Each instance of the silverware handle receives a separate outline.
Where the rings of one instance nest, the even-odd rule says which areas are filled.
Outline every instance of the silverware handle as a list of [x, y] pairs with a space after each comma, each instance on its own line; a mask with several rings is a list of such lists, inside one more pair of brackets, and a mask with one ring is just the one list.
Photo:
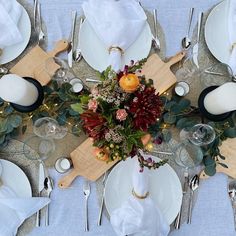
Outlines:
[[175, 221], [174, 227], [176, 228], [174, 229], [179, 229], [180, 227], [181, 214], [182, 210], [182, 204], [181, 207], [180, 212], [179, 212]]
[[186, 193], [188, 189], [189, 178], [187, 177], [185, 177], [185, 179], [183, 189], [183, 193]]
[[38, 10], [39, 24], [39, 30], [42, 31], [42, 25], [41, 12], [41, 4], [39, 3], [37, 4]]
[[85, 207], [85, 232], [89, 231], [88, 222], [88, 199], [86, 196]]
[[236, 232], [236, 203], [232, 201], [233, 212], [234, 218], [234, 226]]
[[154, 9], [153, 12], [154, 26], [154, 36], [156, 40], [157, 37], [157, 9]]
[[96, 79], [86, 78], [86, 82], [99, 83], [101, 83], [101, 81]]
[[49, 205], [46, 205], [45, 218], [45, 226], [49, 226]]
[[103, 194], [100, 207], [98, 220], [97, 225], [100, 226], [101, 224], [102, 215], [104, 203], [104, 196]]
[[203, 12], [201, 12], [199, 13], [198, 22], [198, 29], [197, 42], [201, 41], [200, 40], [201, 28], [202, 22]]
[[72, 17], [72, 28], [70, 36], [70, 42], [72, 42], [73, 43], [72, 46], [74, 45], [74, 36], [75, 30], [76, 20], [77, 12], [76, 11], [72, 11], [71, 13]]
[[36, 24], [37, 10], [38, 0], [34, 0], [34, 30], [36, 30]]
[[79, 30], [79, 34], [77, 40], [77, 49], [80, 49], [80, 37], [79, 37], [81, 30], [82, 25], [84, 21], [84, 19], [82, 16], [80, 19]]
[[41, 216], [40, 211], [41, 210], [37, 211], [36, 216], [36, 227], [40, 227], [40, 218]]
[[189, 18], [188, 27], [187, 36], [189, 37], [191, 27], [194, 10], [194, 8], [190, 8]]
[[190, 196], [189, 204], [188, 213], [188, 218], [187, 223], [190, 224], [191, 224], [192, 212], [192, 208], [193, 196], [193, 192], [191, 189]]

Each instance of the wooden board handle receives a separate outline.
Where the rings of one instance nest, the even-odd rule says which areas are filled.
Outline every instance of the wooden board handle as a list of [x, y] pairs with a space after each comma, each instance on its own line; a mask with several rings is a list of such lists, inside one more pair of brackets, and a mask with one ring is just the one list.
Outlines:
[[47, 53], [49, 56], [54, 57], [58, 55], [60, 53], [67, 50], [69, 46], [68, 41], [63, 39], [59, 41], [58, 41], [55, 46], [53, 50]]
[[58, 187], [63, 188], [61, 189], [67, 188], [69, 187], [77, 176], [79, 176], [79, 174], [77, 170], [75, 169], [73, 169], [69, 174], [61, 178], [58, 183]]
[[170, 58], [170, 59], [167, 63], [169, 66], [170, 67], [175, 64], [182, 60], [186, 54], [187, 53], [183, 51], [179, 53], [178, 53], [174, 56]]

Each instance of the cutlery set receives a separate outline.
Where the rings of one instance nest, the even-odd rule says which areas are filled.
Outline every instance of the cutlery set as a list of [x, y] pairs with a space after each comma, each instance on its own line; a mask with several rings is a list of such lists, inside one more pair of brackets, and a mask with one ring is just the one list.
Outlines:
[[[39, 197], [46, 197], [50, 198], [50, 196], [54, 186], [53, 185], [53, 181], [49, 175], [43, 162], [44, 161], [39, 161], [39, 167], [38, 186], [38, 191]], [[43, 225], [48, 226], [49, 224], [49, 203], [45, 208], [45, 224]], [[41, 210], [39, 210], [36, 214], [36, 227], [38, 227], [42, 226], [41, 219]]]
[[[203, 12], [200, 12], [198, 16], [198, 21], [197, 36], [197, 40], [195, 44], [193, 45], [192, 49], [192, 53], [193, 61], [197, 68], [199, 69], [198, 54], [199, 56], [199, 45], [201, 33], [202, 23], [203, 16]], [[186, 35], [182, 40], [182, 46], [183, 50], [189, 50], [191, 47], [192, 43], [190, 37], [190, 33], [192, 22], [194, 12], [194, 8], [190, 8], [188, 24], [188, 28], [186, 34]]]
[[[85, 179], [83, 186], [83, 192], [85, 199], [85, 210], [84, 208], [85, 216], [85, 229], [84, 227], [85, 232], [89, 231], [89, 225], [88, 208], [88, 200], [90, 195], [91, 189], [90, 185], [89, 180]], [[103, 189], [102, 198], [101, 200], [99, 212], [97, 224], [99, 226], [101, 225], [102, 215], [104, 204], [105, 186], [106, 181], [107, 177], [107, 172], [105, 172], [105, 173], [102, 180]]]
[[[185, 172], [184, 175], [183, 193], [183, 199], [184, 199], [188, 191], [189, 188], [190, 190], [189, 202], [188, 209], [188, 216], [187, 223], [190, 224], [191, 224], [192, 212], [193, 204], [193, 200], [194, 192], [198, 189], [199, 185], [199, 177], [198, 175], [194, 175], [190, 180], [188, 172]], [[176, 229], [179, 229], [181, 224], [181, 220], [183, 207], [183, 202], [182, 202], [179, 214], [178, 214], [176, 219], [175, 221], [175, 225], [174, 225]]]

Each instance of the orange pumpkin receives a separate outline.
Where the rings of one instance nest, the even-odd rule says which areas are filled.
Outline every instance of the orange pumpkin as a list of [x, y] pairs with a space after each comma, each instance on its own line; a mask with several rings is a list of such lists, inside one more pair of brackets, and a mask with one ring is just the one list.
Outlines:
[[131, 93], [137, 90], [140, 84], [140, 82], [138, 76], [134, 74], [130, 73], [128, 74], [126, 74], [122, 76], [119, 82], [120, 87], [126, 92], [129, 93]]
[[95, 148], [94, 151], [95, 156], [98, 160], [107, 161], [109, 159], [109, 155], [108, 154], [104, 149], [100, 148]]
[[144, 146], [145, 146], [149, 143], [151, 139], [151, 135], [148, 133], [146, 134], [145, 135], [141, 137], [141, 141]]

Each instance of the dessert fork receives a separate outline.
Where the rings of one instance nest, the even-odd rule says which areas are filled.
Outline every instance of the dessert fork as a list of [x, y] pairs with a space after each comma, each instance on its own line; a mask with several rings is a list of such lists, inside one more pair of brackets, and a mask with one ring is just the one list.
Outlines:
[[88, 213], [88, 199], [90, 195], [90, 185], [88, 180], [85, 180], [83, 187], [83, 192], [85, 196], [85, 231], [89, 231]]

